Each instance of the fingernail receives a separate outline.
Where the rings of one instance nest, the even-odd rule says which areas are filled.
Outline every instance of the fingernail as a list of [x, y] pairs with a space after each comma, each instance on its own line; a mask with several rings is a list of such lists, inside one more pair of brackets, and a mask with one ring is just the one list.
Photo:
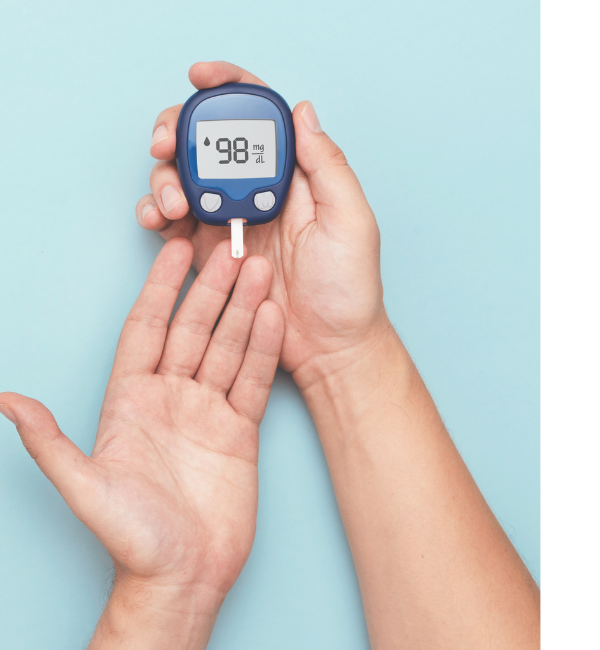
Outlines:
[[152, 137], [151, 144], [151, 148], [157, 143], [167, 139], [169, 136], [169, 132], [167, 128], [163, 125], [159, 125], [154, 132]]
[[306, 125], [312, 132], [317, 133], [321, 133], [322, 129], [314, 108], [311, 102], [308, 102], [302, 111], [301, 115]]
[[156, 206], [152, 204], [147, 204], [142, 208], [141, 213], [141, 223], [143, 224], [146, 214], [150, 211], [156, 209]]
[[12, 410], [5, 404], [0, 404], [0, 413], [4, 416], [14, 424], [16, 425], [17, 424], [17, 420]]
[[177, 204], [183, 201], [183, 197], [179, 191], [172, 186], [168, 185], [163, 188], [161, 192], [161, 197], [165, 210], [168, 212], [174, 208]]

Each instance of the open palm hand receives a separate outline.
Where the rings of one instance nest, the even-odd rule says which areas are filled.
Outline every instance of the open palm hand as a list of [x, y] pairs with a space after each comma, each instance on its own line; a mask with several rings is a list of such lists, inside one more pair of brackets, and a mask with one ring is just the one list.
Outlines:
[[[86, 456], [60, 431], [48, 410], [33, 400], [11, 393], [0, 394], [0, 402], [12, 412], [25, 446], [77, 516], [100, 538], [115, 562], [118, 578], [128, 578], [151, 584], [199, 584], [224, 595], [233, 584], [248, 557], [254, 537], [257, 505], [258, 425], [264, 413], [283, 336], [283, 320], [278, 306], [266, 300], [272, 277], [272, 266], [264, 257], [252, 256], [243, 263], [230, 257], [227, 244], [217, 245], [169, 326], [169, 318], [192, 260], [193, 249], [189, 241], [180, 237], [167, 243], [157, 258], [146, 283], [123, 328], [101, 414], [97, 438], [91, 457]], [[235, 290], [213, 334], [213, 329], [235, 282]]]

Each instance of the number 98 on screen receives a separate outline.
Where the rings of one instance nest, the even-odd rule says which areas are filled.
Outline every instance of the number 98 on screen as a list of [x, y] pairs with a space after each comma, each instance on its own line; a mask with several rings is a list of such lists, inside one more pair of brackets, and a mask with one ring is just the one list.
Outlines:
[[277, 168], [276, 129], [275, 120], [257, 120], [244, 119], [240, 120], [210, 120], [198, 121], [196, 127], [196, 146], [198, 175], [200, 179], [221, 179], [264, 178], [275, 177]]

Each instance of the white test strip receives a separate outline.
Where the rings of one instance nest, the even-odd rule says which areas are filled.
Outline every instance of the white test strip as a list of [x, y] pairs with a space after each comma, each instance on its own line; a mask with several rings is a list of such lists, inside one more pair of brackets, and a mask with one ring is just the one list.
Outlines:
[[244, 220], [240, 218], [235, 218], [230, 220], [231, 226], [231, 246], [232, 244], [231, 253], [233, 258], [242, 258], [244, 253], [243, 234], [244, 225], [243, 227]]

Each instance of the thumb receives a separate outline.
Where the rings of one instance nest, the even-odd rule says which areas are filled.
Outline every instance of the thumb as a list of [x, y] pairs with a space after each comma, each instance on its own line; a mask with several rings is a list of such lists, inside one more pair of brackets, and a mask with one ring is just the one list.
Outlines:
[[82, 498], [89, 494], [89, 488], [94, 476], [93, 461], [87, 456], [68, 438], [60, 430], [51, 412], [42, 404], [36, 400], [14, 393], [0, 393], [0, 412], [15, 424], [24, 446], [30, 455], [47, 477], [54, 485], [73, 511], [78, 517]]
[[321, 128], [316, 112], [311, 102], [305, 101], [294, 107], [293, 115], [296, 138], [296, 155], [298, 164], [307, 175], [311, 191], [317, 206], [317, 219], [319, 226], [327, 229], [335, 229], [342, 232], [349, 229], [353, 231], [362, 226], [370, 228], [376, 225], [374, 216], [355, 173], [348, 164], [342, 151]]

